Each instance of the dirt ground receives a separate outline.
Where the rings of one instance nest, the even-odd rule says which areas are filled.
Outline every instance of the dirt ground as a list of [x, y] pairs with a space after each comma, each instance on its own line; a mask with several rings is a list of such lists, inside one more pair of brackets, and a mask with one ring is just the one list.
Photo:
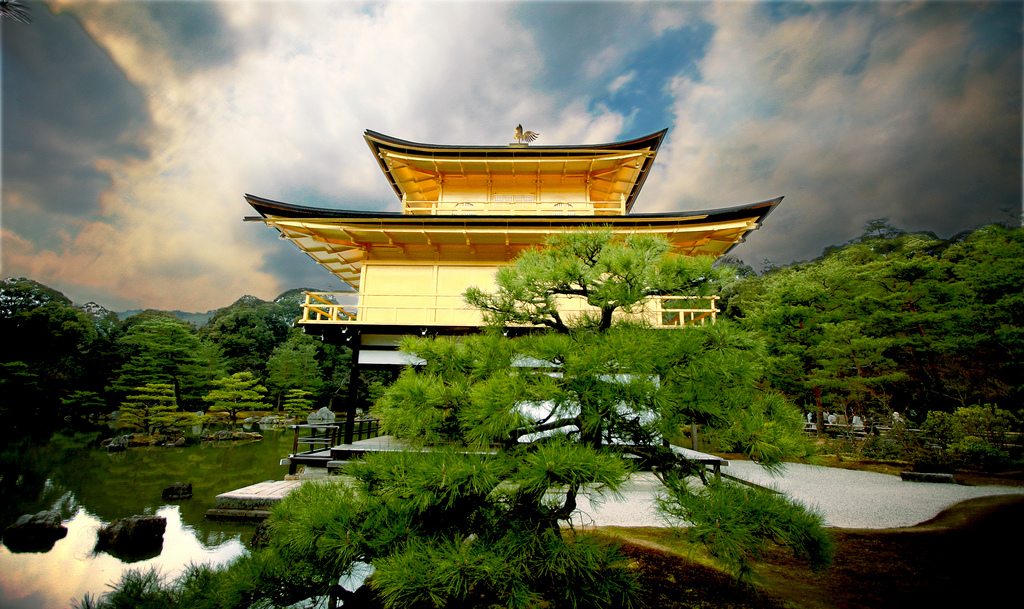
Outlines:
[[[934, 608], [974, 606], [991, 607], [1007, 605], [1007, 599], [1020, 598], [1020, 550], [1024, 545], [1024, 495], [978, 498], [952, 506], [930, 521], [913, 527], [883, 530], [831, 529], [836, 549], [832, 566], [816, 574], [794, 558], [783, 548], [773, 548], [757, 568], [758, 578], [752, 587], [739, 584], [716, 568], [714, 559], [700, 549], [673, 537], [667, 529], [608, 527], [603, 532], [624, 542], [623, 551], [642, 568], [649, 606], [661, 608], [801, 609], [900, 608], [923, 606]], [[1024, 485], [1024, 476], [1019, 472], [1000, 476], [956, 474], [958, 484], [983, 484]], [[846, 462], [846, 467], [896, 474], [906, 469], [898, 464]]]

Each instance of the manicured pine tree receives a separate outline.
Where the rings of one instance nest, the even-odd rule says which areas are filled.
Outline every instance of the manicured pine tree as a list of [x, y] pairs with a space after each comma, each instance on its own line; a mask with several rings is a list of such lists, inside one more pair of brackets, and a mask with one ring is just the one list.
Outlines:
[[267, 391], [254, 376], [251, 372], [240, 372], [213, 381], [215, 388], [208, 393], [203, 399], [210, 403], [209, 412], [225, 412], [229, 414], [231, 424], [235, 423], [239, 412], [249, 410], [260, 410], [266, 408], [267, 404], [262, 400]]
[[127, 331], [117, 342], [118, 346], [126, 352], [126, 359], [116, 373], [111, 389], [122, 394], [146, 383], [168, 383], [173, 386], [179, 407], [184, 403], [197, 378], [204, 377], [207, 366], [200, 367], [199, 353], [205, 352], [191, 325], [168, 314], [155, 312], [148, 314], [140, 314], [141, 320], [130, 324]]
[[[722, 515], [744, 513], [742, 507], [721, 515], [713, 505], [730, 487], [709, 482], [708, 492], [693, 492], [684, 480], [704, 470], [680, 458], [662, 442], [697, 422], [732, 448], [770, 465], [800, 449], [801, 415], [778, 395], [758, 392], [758, 341], [726, 323], [678, 330], [652, 330], [641, 322], [615, 323], [616, 310], [641, 315], [646, 297], [663, 294], [704, 295], [713, 289], [720, 274], [708, 260], [674, 256], [664, 240], [640, 236], [617, 240], [608, 233], [583, 233], [554, 238], [547, 249], [528, 252], [497, 276], [498, 292], [468, 291], [467, 300], [485, 312], [495, 331], [461, 340], [408, 338], [401, 347], [424, 363], [405, 370], [374, 405], [385, 431], [412, 444], [413, 451], [375, 455], [348, 465], [349, 485], [304, 485], [279, 505], [270, 522], [274, 534], [267, 549], [237, 563], [233, 572], [248, 578], [249, 594], [282, 604], [333, 591], [349, 602], [366, 593], [388, 607], [533, 607], [537, 606], [628, 607], [643, 604], [634, 571], [613, 546], [569, 527], [580, 498], [614, 495], [633, 471], [627, 455], [643, 458], [666, 484], [672, 516], [712, 521]], [[827, 557], [827, 543], [816, 516], [784, 501], [785, 512], [769, 501], [749, 518], [726, 539], [736, 551], [723, 555], [740, 573], [766, 537], [788, 522], [796, 532], [778, 539], [819, 563]], [[339, 577], [368, 563], [375, 569], [366, 586], [352, 596], [334, 586]], [[545, 326], [549, 331], [507, 339], [500, 330], [515, 324]], [[591, 307], [588, 314], [573, 315], [563, 308], [568, 298], [581, 299]]]
[[177, 409], [173, 385], [166, 383], [148, 383], [142, 386], [134, 388], [121, 404], [120, 416], [118, 421], [122, 424], [140, 429], [148, 435], [152, 434], [175, 424], [177, 418], [174, 413]]
[[285, 342], [275, 348], [267, 363], [267, 384], [273, 396], [273, 400], [279, 408], [283, 407], [282, 401], [291, 389], [301, 389], [310, 394], [317, 394], [323, 386], [323, 375], [318, 361], [317, 344], [311, 337], [300, 333], [295, 333]]
[[300, 389], [290, 389], [285, 393], [282, 405], [282, 409], [284, 413], [298, 417], [303, 416], [312, 411], [314, 406], [312, 398], [313, 394], [311, 392]]

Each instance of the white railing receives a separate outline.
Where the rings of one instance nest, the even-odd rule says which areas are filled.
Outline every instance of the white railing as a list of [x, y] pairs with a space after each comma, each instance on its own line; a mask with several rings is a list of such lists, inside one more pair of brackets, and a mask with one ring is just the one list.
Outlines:
[[[347, 305], [337, 303], [338, 296], [351, 297], [351, 293], [306, 292], [299, 324], [352, 324], [441, 325], [484, 326], [480, 314], [463, 303], [461, 297], [448, 295], [400, 294], [373, 297], [378, 300], [392, 300], [390, 305]], [[634, 321], [644, 321], [656, 328], [674, 328], [716, 321], [718, 296], [701, 297], [668, 295], [648, 298], [639, 312], [621, 315]], [[566, 301], [562, 309], [564, 317], [571, 317], [593, 309], [580, 302]], [[432, 298], [435, 304], [421, 304], [425, 298]], [[454, 304], [437, 304], [438, 300]], [[411, 304], [399, 304], [404, 300]]]
[[410, 215], [619, 215], [625, 215], [625, 197], [616, 200], [598, 201], [521, 201], [517, 200], [507, 201], [416, 201], [403, 198], [403, 213]]

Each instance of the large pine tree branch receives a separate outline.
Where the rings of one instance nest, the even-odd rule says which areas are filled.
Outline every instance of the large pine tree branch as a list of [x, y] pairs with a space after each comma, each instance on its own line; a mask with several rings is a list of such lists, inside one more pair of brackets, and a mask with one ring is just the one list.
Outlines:
[[526, 426], [514, 429], [509, 432], [509, 437], [514, 440], [518, 439], [521, 436], [529, 434], [546, 432], [571, 426], [575, 426], [578, 428], [580, 424], [579, 417], [567, 417], [544, 423]]

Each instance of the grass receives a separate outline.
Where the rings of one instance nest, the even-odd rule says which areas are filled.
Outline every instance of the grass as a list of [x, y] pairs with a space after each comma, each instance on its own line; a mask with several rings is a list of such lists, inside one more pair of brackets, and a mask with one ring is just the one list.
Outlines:
[[[800, 609], [895, 608], [915, 607], [1004, 606], [1005, 599], [1019, 598], [1019, 559], [1015, 557], [1024, 543], [1024, 495], [976, 498], [950, 507], [933, 519], [917, 526], [897, 529], [831, 529], [836, 549], [833, 565], [816, 574], [782, 548], [772, 548], [756, 568], [757, 580], [752, 587], [734, 582], [705, 551], [673, 536], [669, 530], [656, 528], [604, 527], [600, 532], [622, 542], [624, 552], [642, 567], [650, 607], [665, 608]], [[983, 484], [1024, 485], [1024, 475], [1018, 472], [999, 476], [959, 473], [955, 476], [960, 484]], [[818, 464], [897, 474], [907, 468], [897, 463], [853, 461], [845, 458], [834, 463], [817, 460]]]

